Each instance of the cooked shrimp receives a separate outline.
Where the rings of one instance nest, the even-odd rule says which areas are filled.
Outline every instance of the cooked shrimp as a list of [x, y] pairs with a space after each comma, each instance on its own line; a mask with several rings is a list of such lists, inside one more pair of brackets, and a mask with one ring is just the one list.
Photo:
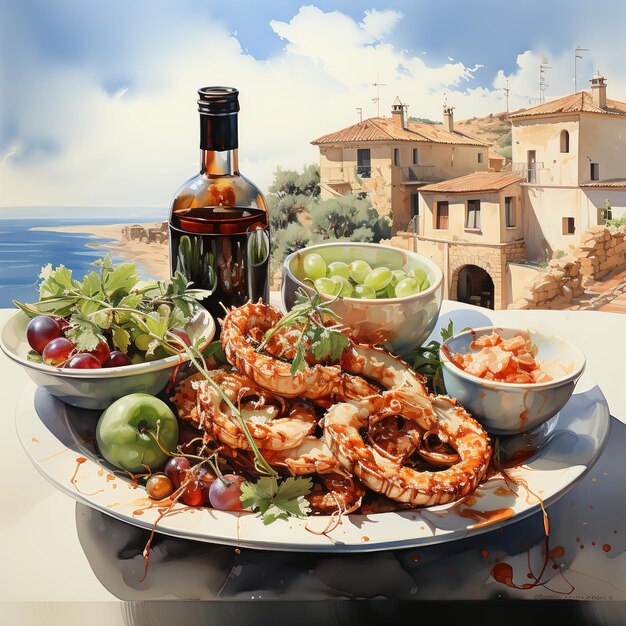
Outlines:
[[285, 467], [292, 475], [321, 474], [341, 471], [341, 467], [330, 451], [324, 441], [312, 436], [307, 436], [298, 447], [279, 451], [274, 454], [269, 461], [272, 466], [277, 467]]
[[[236, 372], [219, 369], [208, 372], [210, 376], [233, 403], [239, 406], [239, 410], [257, 446], [262, 449], [277, 450], [295, 448], [315, 429], [316, 419], [314, 408], [310, 405], [303, 402], [291, 402], [275, 397]], [[245, 450], [249, 449], [249, 443], [238, 420], [216, 391], [205, 381], [196, 382], [200, 414], [200, 425], [206, 431], [214, 433], [215, 437], [230, 447]]]
[[247, 377], [261, 387], [283, 397], [296, 397], [312, 399], [331, 398], [361, 398], [377, 393], [377, 389], [359, 377], [351, 376], [342, 371], [340, 365], [310, 365], [292, 375], [291, 364], [268, 354], [257, 352], [251, 343], [274, 326], [283, 315], [273, 307], [260, 303], [246, 303], [240, 307], [230, 309], [222, 322], [221, 340], [224, 351], [229, 362]]
[[444, 396], [432, 396], [431, 400], [441, 438], [451, 445], [459, 455], [460, 461], [448, 468], [437, 472], [418, 471], [387, 458], [363, 441], [360, 430], [366, 427], [371, 414], [367, 408], [357, 403], [339, 403], [330, 409], [324, 419], [324, 437], [329, 449], [347, 471], [355, 474], [367, 487], [392, 499], [418, 506], [428, 506], [448, 503], [466, 495], [475, 489], [484, 476], [491, 454], [486, 432], [468, 413], [453, 400]]
[[311, 492], [305, 497], [309, 502], [314, 513], [327, 515], [337, 513], [348, 514], [358, 508], [365, 493], [363, 486], [355, 477], [332, 473], [320, 475], [320, 481], [315, 483]]

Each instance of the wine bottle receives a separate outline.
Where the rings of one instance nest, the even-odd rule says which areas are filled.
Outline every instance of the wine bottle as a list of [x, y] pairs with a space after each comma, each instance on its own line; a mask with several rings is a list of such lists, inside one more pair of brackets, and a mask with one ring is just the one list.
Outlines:
[[239, 306], [250, 300], [267, 302], [269, 297], [269, 258], [270, 254], [269, 223], [265, 200], [259, 189], [249, 180], [239, 173], [238, 156], [238, 90], [230, 87], [206, 87], [198, 90], [199, 97], [201, 166], [198, 174], [191, 178], [180, 187], [172, 200], [169, 224], [170, 268], [172, 274], [179, 270], [192, 282], [194, 287], [211, 290], [212, 294], [201, 302], [215, 318], [223, 316], [223, 307]]

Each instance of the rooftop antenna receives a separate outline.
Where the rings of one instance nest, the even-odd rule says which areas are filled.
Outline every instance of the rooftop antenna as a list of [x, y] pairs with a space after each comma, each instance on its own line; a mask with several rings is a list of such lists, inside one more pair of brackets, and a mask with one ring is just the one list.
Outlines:
[[360, 119], [359, 120], [361, 123], [363, 120], [363, 111], [362, 107], [358, 107], [356, 108], [357, 114], [358, 114]]
[[545, 89], [550, 86], [545, 82], [546, 74], [546, 70], [553, 68], [549, 65], [549, 61], [547, 57], [543, 57], [542, 62], [540, 65], [539, 80], [539, 100], [541, 105], [545, 100]]
[[575, 92], [577, 92], [577, 60], [583, 58], [583, 55], [579, 53], [590, 50], [585, 48], [580, 47], [576, 47], [574, 53], [574, 74]]
[[376, 82], [371, 85], [375, 86], [377, 89], [377, 96], [376, 98], [372, 98], [372, 101], [377, 103], [377, 117], [380, 117], [380, 86], [386, 86], [386, 84], [382, 83], [379, 82], [379, 75], [377, 72], [377, 77]]
[[505, 94], [506, 102], [506, 112], [509, 113], [509, 92], [510, 94], [509, 82], [508, 77], [506, 81], [506, 86], [503, 90]]

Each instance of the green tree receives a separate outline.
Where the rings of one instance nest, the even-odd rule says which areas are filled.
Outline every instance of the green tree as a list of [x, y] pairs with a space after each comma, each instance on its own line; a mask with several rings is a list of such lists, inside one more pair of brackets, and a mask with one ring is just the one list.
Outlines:
[[361, 194], [344, 196], [323, 200], [319, 199], [319, 171], [316, 165], [304, 166], [302, 172], [277, 168], [274, 181], [270, 187], [267, 195], [273, 246], [272, 263], [274, 267], [278, 267], [287, 255], [307, 245], [332, 239], [372, 242], [377, 242], [391, 236], [391, 225], [387, 216], [380, 216], [373, 207], [368, 197]]

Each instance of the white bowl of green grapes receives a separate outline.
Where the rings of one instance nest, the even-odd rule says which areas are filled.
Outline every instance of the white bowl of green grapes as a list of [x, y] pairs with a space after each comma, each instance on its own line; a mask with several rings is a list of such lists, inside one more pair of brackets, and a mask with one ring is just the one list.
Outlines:
[[282, 300], [287, 311], [295, 304], [297, 289], [303, 289], [311, 295], [317, 291], [341, 319], [342, 323], [352, 329], [355, 340], [369, 344], [382, 344], [395, 353], [402, 354], [422, 344], [432, 331], [439, 315], [442, 297], [443, 276], [439, 267], [427, 257], [406, 250], [369, 243], [347, 242], [333, 242], [307, 247], [290, 254], [283, 263]]

